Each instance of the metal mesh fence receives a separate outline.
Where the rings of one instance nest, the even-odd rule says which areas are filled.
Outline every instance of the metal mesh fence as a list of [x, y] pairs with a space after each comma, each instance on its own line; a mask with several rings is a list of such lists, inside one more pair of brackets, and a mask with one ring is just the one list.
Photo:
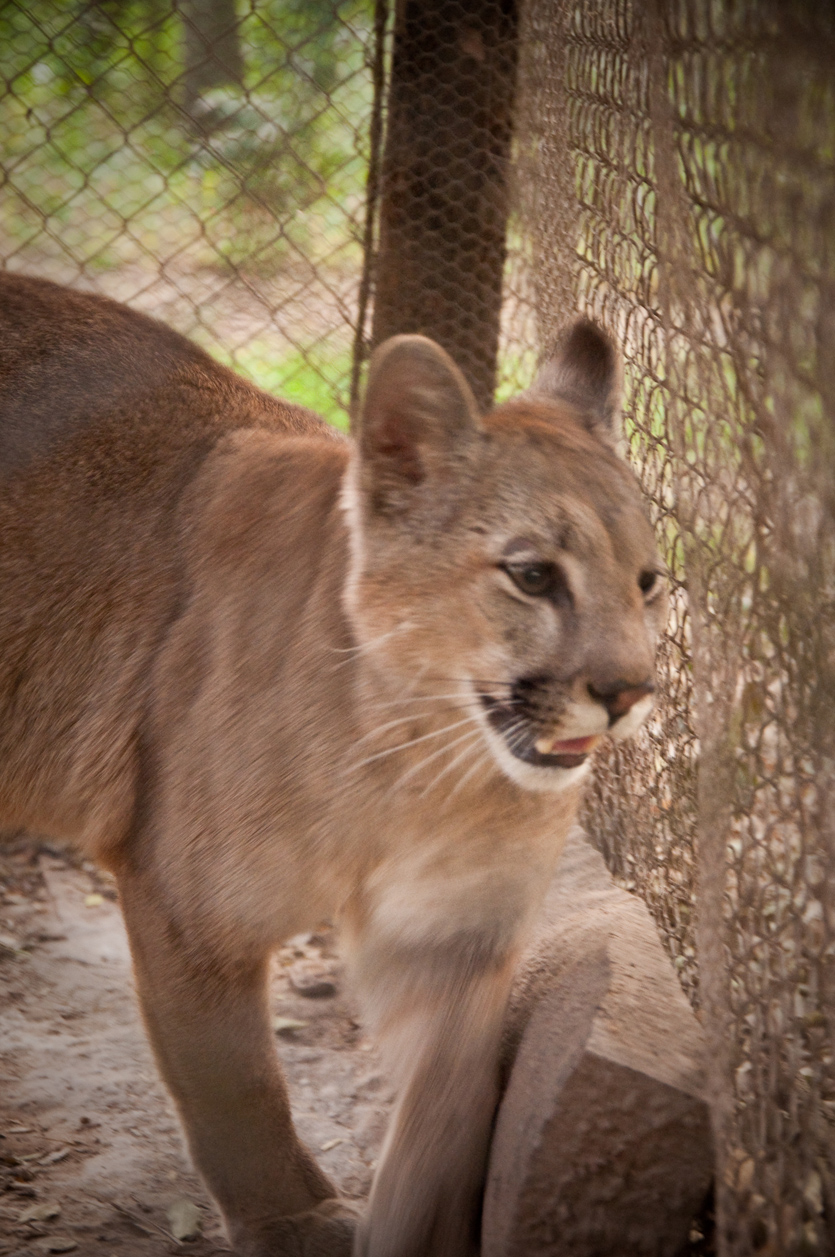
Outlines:
[[387, 123], [379, 189], [379, 229], [373, 263], [374, 297], [372, 339], [376, 344], [394, 333], [419, 332], [431, 335], [449, 352], [468, 377], [478, 403], [487, 409], [498, 384], [509, 385], [519, 366], [513, 340], [504, 340], [506, 371], [497, 379], [498, 346], [501, 336], [503, 271], [507, 254], [508, 178], [514, 118], [514, 93], [518, 56], [518, 7], [514, 0], [425, 0], [397, 5], [387, 96]]
[[[673, 578], [673, 612], [659, 661], [664, 693], [649, 727], [635, 745], [611, 748], [599, 764], [586, 820], [619, 880], [645, 897], [709, 1035], [718, 1154], [719, 1252], [768, 1254], [835, 1253], [835, 439], [835, 19], [830, 8], [791, 0], [477, 0], [407, 0], [394, 16], [380, 0], [0, 0], [0, 252], [5, 265], [102, 291], [162, 317], [262, 384], [342, 422], [367, 349], [372, 312], [375, 336], [406, 329], [475, 345], [471, 320], [481, 318], [498, 350], [497, 396], [528, 384], [536, 357], [573, 310], [587, 311], [615, 333], [627, 355], [625, 446], [648, 492]], [[418, 258], [446, 248], [427, 302], [400, 328], [392, 270], [416, 241]], [[474, 280], [479, 232], [508, 213], [485, 279]], [[506, 115], [517, 60], [513, 149]], [[451, 50], [433, 63], [427, 36]], [[478, 388], [492, 388], [491, 349]]]
[[[344, 425], [370, 345], [383, 132], [396, 6], [375, 0], [0, 0], [0, 257], [2, 265], [104, 293], [162, 318], [262, 386], [308, 405]], [[454, 42], [460, 33], [469, 76], [463, 83], [463, 106], [440, 102], [438, 142], [429, 154], [428, 181], [435, 186], [444, 125], [465, 115], [484, 133], [498, 136], [493, 170], [484, 172], [466, 151], [467, 136], [447, 137], [447, 197], [463, 208], [458, 179], [470, 180], [471, 231], [464, 220], [437, 268], [449, 288], [447, 323], [455, 326], [455, 295], [472, 289], [478, 242], [488, 218], [478, 209], [491, 188], [500, 189], [490, 228], [500, 253], [504, 250], [504, 152], [510, 136], [516, 5], [510, 0], [434, 0], [420, 9], [414, 31], [431, 30], [431, 49], [439, 47], [439, 22]], [[519, 260], [522, 240], [517, 224], [510, 232], [508, 297], [501, 312], [498, 394], [507, 396], [529, 377], [535, 358], [531, 302], [517, 299], [528, 280]], [[430, 55], [427, 82], [406, 105], [405, 127], [422, 116], [440, 77]], [[500, 122], [494, 85], [478, 87], [498, 48], [505, 85]], [[502, 268], [487, 257], [485, 290], [499, 312]], [[443, 312], [429, 304], [419, 329], [443, 339]], [[439, 255], [430, 225], [424, 248]], [[399, 256], [386, 274], [395, 275], [403, 262]], [[471, 336], [478, 357], [481, 329]]]
[[835, 852], [833, 848], [835, 580], [833, 385], [835, 202], [835, 23], [830, 9], [797, 3], [586, 0], [561, 5], [530, 0], [523, 33], [522, 124], [519, 148], [520, 197], [533, 246], [536, 304], [543, 342], [570, 308], [581, 307], [617, 334], [627, 353], [626, 443], [653, 505], [674, 580], [673, 615], [660, 662], [665, 692], [654, 721], [636, 746], [611, 750], [599, 769], [586, 820], [617, 875], [646, 898], [708, 1031], [718, 1147], [719, 1251], [730, 1253], [830, 1253], [835, 1251]]
[[363, 249], [375, 48], [373, 3], [361, 0], [95, 0], [3, 0], [0, 4], [0, 253], [6, 266], [100, 291], [164, 319], [260, 384], [343, 422], [349, 392]]

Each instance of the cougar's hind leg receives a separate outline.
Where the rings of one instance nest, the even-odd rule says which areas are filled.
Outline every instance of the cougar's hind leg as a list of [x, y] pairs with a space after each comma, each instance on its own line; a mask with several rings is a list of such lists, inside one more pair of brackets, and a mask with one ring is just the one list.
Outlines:
[[193, 1159], [222, 1211], [236, 1254], [252, 1257], [348, 1257], [353, 1229], [350, 1209], [335, 1202], [336, 1191], [296, 1135], [268, 1018], [266, 954], [246, 960], [220, 955], [216, 943], [184, 934], [159, 907], [159, 896], [140, 874], [121, 874], [120, 892], [132, 949], [137, 985], [149, 1035], [162, 1073], [181, 1114]]
[[480, 1205], [490, 1132], [497, 1098], [499, 1039], [515, 957], [499, 955], [482, 939], [461, 937], [444, 945], [402, 951], [369, 943], [360, 946], [356, 964], [386, 1056], [399, 1083], [399, 1096], [374, 1182], [368, 1213], [354, 1244], [357, 1257], [470, 1257], [477, 1252]]

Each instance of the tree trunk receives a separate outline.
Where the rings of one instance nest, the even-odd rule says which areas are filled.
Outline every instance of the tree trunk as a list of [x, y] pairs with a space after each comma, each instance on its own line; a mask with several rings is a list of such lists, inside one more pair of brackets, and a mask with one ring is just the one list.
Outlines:
[[184, 97], [186, 109], [196, 124], [202, 129], [211, 129], [211, 111], [200, 110], [200, 98], [210, 89], [221, 86], [240, 86], [243, 78], [243, 64], [239, 43], [235, 0], [181, 0], [180, 9], [184, 23], [184, 44], [185, 58]]
[[494, 391], [508, 207], [508, 176], [517, 54], [517, 8], [515, 0], [402, 0], [398, 6], [384, 158], [372, 342], [377, 343], [393, 334], [419, 332], [437, 339], [465, 373], [482, 408], [490, 407]]

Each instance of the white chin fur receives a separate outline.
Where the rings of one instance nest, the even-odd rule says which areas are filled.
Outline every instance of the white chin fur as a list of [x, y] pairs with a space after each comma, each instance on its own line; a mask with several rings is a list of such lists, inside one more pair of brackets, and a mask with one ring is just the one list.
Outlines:
[[628, 737], [636, 733], [653, 708], [654, 700], [652, 695], [647, 695], [632, 706], [628, 713], [615, 723], [611, 731], [611, 737], [615, 740], [620, 740]]
[[558, 793], [579, 784], [589, 771], [590, 765], [589, 759], [575, 768], [539, 767], [527, 763], [519, 759], [510, 752], [501, 736], [493, 730], [485, 720], [483, 724], [488, 744], [499, 767], [514, 783], [529, 791], [549, 793]]
[[[528, 764], [511, 753], [502, 736], [492, 728], [485, 717], [481, 721], [490, 748], [499, 767], [514, 783], [529, 791], [556, 793], [578, 785], [589, 772], [591, 765], [590, 758], [576, 768], [541, 767]], [[571, 727], [570, 737], [602, 735], [605, 731], [605, 718], [599, 705], [578, 704], [569, 709], [571, 719], [564, 722]], [[630, 737], [638, 730], [653, 708], [654, 700], [650, 694], [636, 703], [612, 728], [610, 735], [615, 741]]]

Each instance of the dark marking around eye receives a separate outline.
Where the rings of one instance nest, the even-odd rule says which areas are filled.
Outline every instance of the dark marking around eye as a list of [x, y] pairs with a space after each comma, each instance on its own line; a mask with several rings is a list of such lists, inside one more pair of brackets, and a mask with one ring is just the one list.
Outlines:
[[638, 581], [639, 587], [642, 593], [649, 594], [655, 586], [658, 576], [657, 572], [650, 570], [645, 570], [640, 575]]
[[558, 565], [547, 561], [531, 560], [517, 563], [504, 563], [503, 569], [521, 592], [531, 597], [546, 598], [559, 606], [573, 606], [572, 595], [564, 572]]

